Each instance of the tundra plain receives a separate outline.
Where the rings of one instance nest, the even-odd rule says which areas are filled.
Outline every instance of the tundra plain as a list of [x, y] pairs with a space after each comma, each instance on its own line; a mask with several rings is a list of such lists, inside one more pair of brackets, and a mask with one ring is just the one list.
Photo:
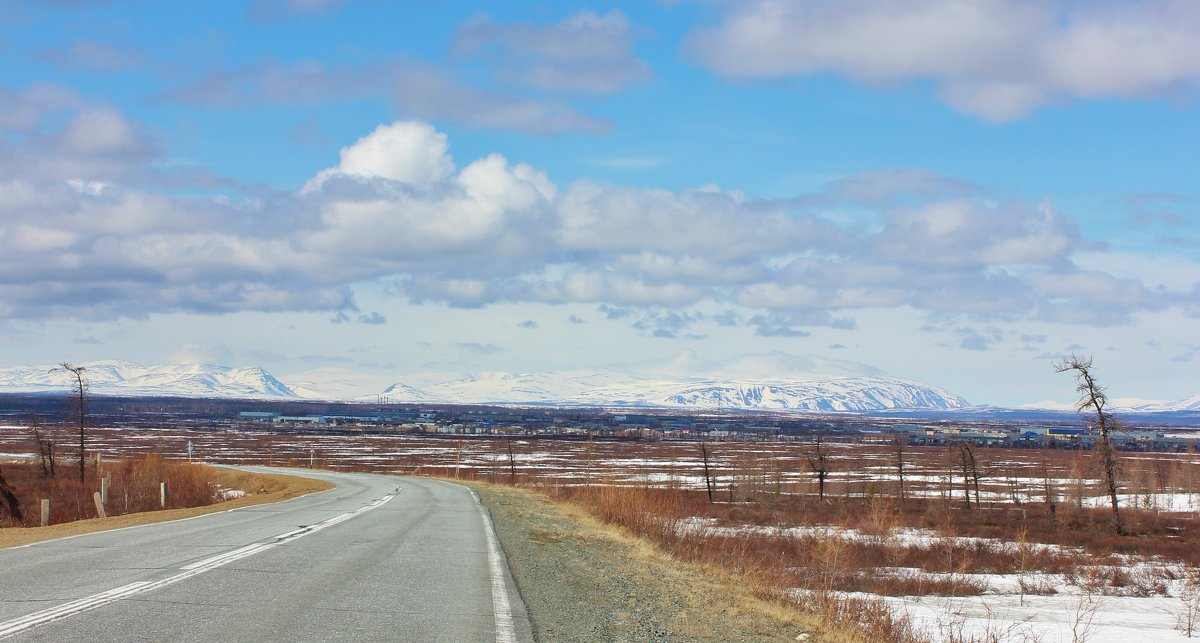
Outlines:
[[[715, 565], [753, 585], [762, 596], [823, 614], [827, 619], [897, 641], [1038, 641], [1181, 640], [1200, 633], [1200, 459], [1193, 453], [1120, 453], [1121, 509], [1130, 533], [1118, 536], [1110, 528], [1110, 508], [1089, 451], [1052, 449], [1001, 449], [966, 445], [912, 446], [891, 436], [812, 435], [782, 440], [661, 441], [542, 438], [525, 435], [465, 437], [319, 431], [136, 429], [111, 427], [89, 429], [89, 449], [107, 458], [155, 455], [181, 460], [202, 462], [282, 465], [448, 477], [525, 487], [584, 509], [647, 540], [680, 559]], [[15, 424], [0, 428], [0, 453], [32, 457], [36, 450], [27, 428]]]

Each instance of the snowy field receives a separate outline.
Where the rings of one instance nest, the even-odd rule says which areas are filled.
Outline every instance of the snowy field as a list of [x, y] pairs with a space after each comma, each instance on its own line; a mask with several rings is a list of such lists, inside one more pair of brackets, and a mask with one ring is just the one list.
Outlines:
[[[1131, 556], [1108, 557], [1077, 575], [1049, 574], [1033, 570], [1017, 574], [935, 574], [912, 568], [877, 568], [875, 574], [932, 580], [952, 576], [959, 583], [980, 588], [980, 595], [960, 597], [930, 596], [886, 596], [862, 593], [843, 593], [848, 597], [885, 601], [897, 614], [906, 617], [920, 635], [932, 641], [1114, 643], [1176, 641], [1189, 640], [1187, 629], [1190, 621], [1193, 636], [1200, 637], [1200, 579], [1194, 571], [1189, 575], [1182, 564]], [[898, 529], [884, 536], [828, 525], [777, 527], [759, 525], [719, 526], [711, 518], [694, 517], [680, 521], [675, 528], [681, 535], [732, 536], [742, 534], [788, 539], [810, 537], [843, 539], [849, 541], [885, 541], [892, 546], [935, 548], [944, 544], [983, 544], [1011, 552], [1025, 547], [1030, 552], [1071, 551], [1058, 545], [943, 536], [924, 529]], [[1118, 567], [1129, 583], [1122, 587], [1109, 587], [1099, 579], [1111, 574], [1111, 567]]]
[[[1084, 573], [937, 573], [914, 567], [870, 567], [866, 574], [915, 581], [907, 585], [962, 585], [979, 596], [888, 596], [860, 593], [843, 594], [883, 601], [932, 641], [1183, 641], [1189, 618], [1200, 638], [1200, 600], [1181, 563], [1129, 556], [1094, 557], [1060, 545], [940, 534], [936, 531], [892, 525], [881, 531], [820, 524], [740, 524], [699, 516], [676, 523], [681, 534], [728, 536], [742, 534], [778, 539], [840, 539], [898, 548], [960, 547], [1012, 555], [1015, 547], [1034, 553], [1069, 555], [1083, 561]], [[427, 472], [531, 485], [548, 484], [568, 486], [620, 485], [698, 491], [706, 489], [705, 464], [697, 443], [517, 439], [467, 439], [427, 436], [205, 431], [164, 428], [160, 430], [90, 429], [89, 448], [108, 457], [151, 452], [186, 459], [190, 446], [196, 461], [288, 464], [397, 473]], [[866, 504], [875, 496], [904, 496], [956, 508], [964, 504], [965, 486], [956, 453], [943, 447], [912, 448], [904, 452], [903, 482], [897, 468], [897, 451], [889, 445], [825, 443], [830, 460], [827, 497]], [[1108, 505], [1097, 484], [1085, 478], [1086, 452], [980, 449], [976, 451], [986, 475], [972, 492], [973, 502], [986, 507], [1059, 503], [1061, 511]], [[708, 442], [709, 472], [721, 506], [734, 507], [757, 494], [816, 498], [816, 484], [808, 457], [812, 445], [801, 443]], [[1125, 508], [1194, 516], [1200, 508], [1200, 462], [1191, 454], [1129, 454], [1125, 462], [1128, 478], [1119, 503]], [[29, 457], [34, 446], [25, 426], [0, 426], [0, 451], [7, 457]], [[1085, 567], [1092, 565], [1111, 576], [1118, 567], [1126, 580], [1118, 586], [1090, 580]], [[61, 443], [70, 444], [70, 432], [61, 432]]]
[[[1179, 627], [1180, 617], [1187, 608], [1178, 598], [1168, 596], [1138, 597], [1091, 595], [1067, 589], [1061, 594], [1050, 596], [1027, 596], [1022, 599], [1017, 595], [1001, 593], [959, 598], [927, 597], [921, 598], [883, 597], [897, 613], [907, 615], [921, 632], [932, 641], [982, 641], [1064, 643], [1152, 643], [1190, 640]], [[1200, 627], [1193, 635], [1200, 636]]]

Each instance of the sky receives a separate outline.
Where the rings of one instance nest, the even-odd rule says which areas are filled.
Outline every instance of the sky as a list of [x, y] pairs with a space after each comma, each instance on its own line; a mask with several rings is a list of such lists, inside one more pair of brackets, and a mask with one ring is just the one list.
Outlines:
[[1090, 356], [1111, 397], [1171, 400], [1200, 395], [1200, 204], [1199, 5], [1191, 0], [792, 0], [484, 3], [362, 0], [260, 0], [201, 2], [0, 0], [0, 366], [113, 359], [260, 366], [280, 377], [361, 377], [365, 387], [422, 373], [597, 371], [641, 376], [776, 379], [813, 375], [884, 374], [944, 387], [976, 404], [1013, 405], [1074, 398], [1073, 381], [1052, 366], [1067, 355]]

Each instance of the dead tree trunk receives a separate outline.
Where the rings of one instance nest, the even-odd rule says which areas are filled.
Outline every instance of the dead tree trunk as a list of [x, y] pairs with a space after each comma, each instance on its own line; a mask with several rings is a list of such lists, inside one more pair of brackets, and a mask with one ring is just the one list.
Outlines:
[[713, 502], [714, 487], [710, 471], [708, 451], [705, 443], [702, 438], [699, 443], [701, 451], [703, 464], [704, 475], [708, 499], [711, 505]]
[[904, 454], [904, 448], [906, 440], [906, 436], [897, 436], [895, 439], [895, 452], [897, 473], [898, 475], [899, 499], [902, 504], [905, 497], [905, 482], [904, 475], [905, 471]]
[[1119, 423], [1106, 409], [1107, 399], [1103, 388], [1095, 380], [1091, 372], [1092, 358], [1085, 359], [1073, 355], [1068, 359], [1054, 365], [1057, 373], [1075, 371], [1077, 390], [1081, 396], [1075, 407], [1089, 419], [1091, 429], [1098, 434], [1097, 449], [1112, 509], [1112, 522], [1114, 530], [1118, 535], [1124, 535], [1126, 530], [1119, 511], [1117, 480], [1117, 464], [1115, 452], [1111, 440], [1111, 432], [1119, 429]]
[[817, 476], [818, 482], [819, 502], [823, 502], [825, 493], [826, 482], [830, 472], [828, 455], [823, 448], [819, 432], [815, 437], [815, 448], [814, 452], [807, 453], [806, 456], [811, 469]]
[[510, 484], [516, 485], [515, 457], [512, 445], [512, 438], [510, 435], [506, 441], [506, 443], [510, 468]]
[[73, 378], [71, 400], [73, 409], [72, 413], [77, 421], [79, 433], [79, 473], [81, 482], [85, 482], [85, 465], [86, 461], [85, 442], [86, 408], [86, 397], [88, 386], [87, 380], [84, 376], [85, 367], [77, 366], [64, 362], [50, 372], [61, 370], [67, 371]]
[[980, 491], [980, 480], [983, 475], [980, 470], [979, 462], [972, 446], [969, 442], [964, 441], [960, 443], [960, 448], [964, 462], [964, 471], [966, 478], [965, 483], [968, 484], [973, 492], [976, 506], [981, 506]]
[[30, 431], [34, 438], [38, 452], [40, 468], [44, 479], [51, 479], [55, 477], [54, 442], [47, 437], [41, 430], [40, 421], [37, 415], [30, 411]]
[[970, 491], [970, 476], [968, 460], [968, 454], [969, 448], [965, 443], [961, 442], [957, 444], [959, 452], [960, 466], [963, 482], [963, 497], [966, 509], [969, 510], [972, 508]]

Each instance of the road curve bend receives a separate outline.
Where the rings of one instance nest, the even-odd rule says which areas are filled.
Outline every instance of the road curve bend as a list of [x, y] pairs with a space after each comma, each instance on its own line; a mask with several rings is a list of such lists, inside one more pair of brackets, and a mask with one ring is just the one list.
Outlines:
[[90, 534], [0, 550], [0, 638], [28, 641], [494, 641], [501, 643], [532, 640], [531, 627], [487, 515], [470, 489], [447, 482], [377, 475], [271, 469], [328, 480], [336, 489], [269, 505], [260, 505], [188, 519]]

